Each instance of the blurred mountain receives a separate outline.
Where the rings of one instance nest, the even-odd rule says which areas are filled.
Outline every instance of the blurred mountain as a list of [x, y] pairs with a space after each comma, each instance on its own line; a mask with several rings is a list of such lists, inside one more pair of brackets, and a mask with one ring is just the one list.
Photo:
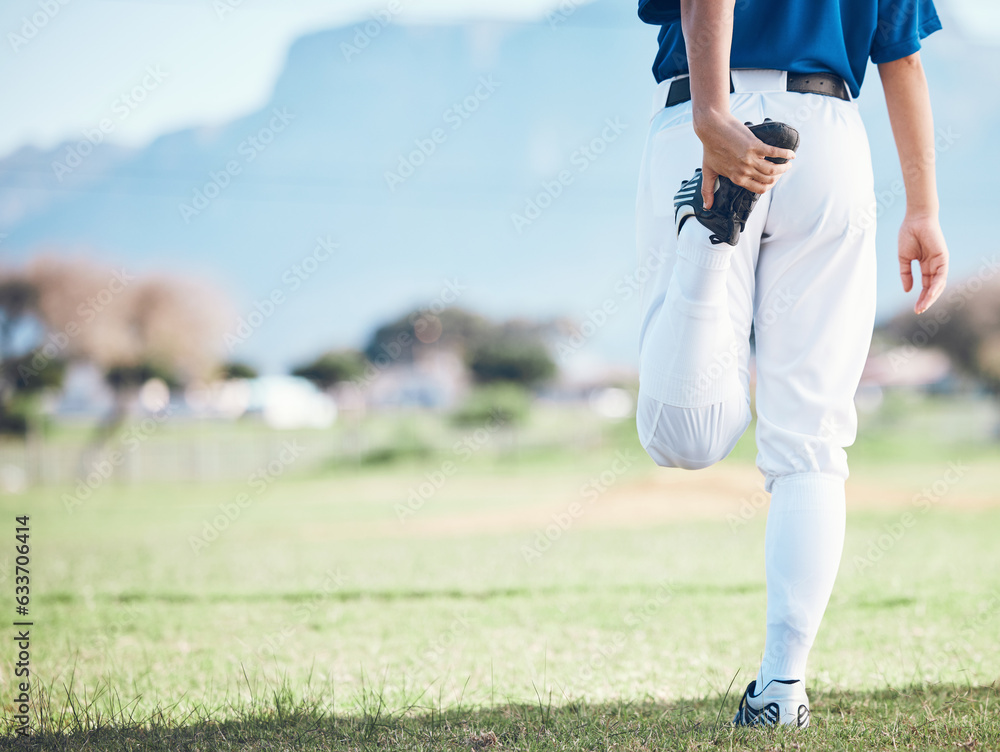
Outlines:
[[[580, 358], [632, 363], [636, 358], [637, 301], [632, 288], [634, 191], [649, 113], [656, 30], [637, 21], [632, 5], [605, 0], [532, 24], [483, 23], [460, 26], [407, 26], [372, 23], [314, 33], [295, 42], [267, 107], [221, 126], [173, 132], [136, 151], [109, 145], [97, 122], [83, 140], [45, 153], [25, 148], [0, 162], [0, 249], [7, 263], [48, 248], [90, 253], [137, 270], [164, 269], [202, 275], [229, 292], [243, 313], [244, 325], [229, 341], [234, 356], [275, 371], [333, 346], [360, 346], [375, 326], [411, 308], [456, 304], [496, 316], [586, 316], [612, 299], [617, 310], [579, 350]], [[937, 37], [925, 53], [944, 144], [939, 160], [946, 222], [958, 272], [975, 270], [984, 252], [986, 190], [962, 199], [962, 213], [950, 208], [976, 165], [997, 162], [997, 97], [981, 95], [1000, 81], [991, 60], [995, 49]], [[860, 103], [869, 121], [879, 189], [890, 190], [899, 173], [873, 70]], [[903, 201], [893, 200], [882, 215], [880, 262], [883, 313], [892, 313], [901, 301], [894, 265], [894, 235]]]

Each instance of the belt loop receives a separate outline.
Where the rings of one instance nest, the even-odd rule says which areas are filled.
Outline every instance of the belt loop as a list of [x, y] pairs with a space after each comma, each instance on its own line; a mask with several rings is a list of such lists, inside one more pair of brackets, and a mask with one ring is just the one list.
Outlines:
[[651, 118], [664, 109], [668, 96], [671, 84], [679, 77], [675, 77], [670, 79], [666, 79], [658, 83], [653, 95], [653, 102]]
[[731, 78], [734, 83], [736, 92], [754, 92], [787, 91], [787, 80], [785, 72], [773, 69], [732, 69]]

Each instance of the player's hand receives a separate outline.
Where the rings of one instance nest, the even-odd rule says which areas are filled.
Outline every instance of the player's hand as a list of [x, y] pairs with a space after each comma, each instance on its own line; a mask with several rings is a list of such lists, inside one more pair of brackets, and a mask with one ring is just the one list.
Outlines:
[[[726, 176], [736, 184], [756, 193], [763, 193], [772, 187], [780, 176], [789, 168], [796, 155], [793, 151], [770, 146], [761, 141], [742, 123], [729, 113], [725, 112], [696, 118], [694, 123], [695, 131], [703, 145], [703, 173], [702, 196], [705, 209], [711, 208], [714, 196], [716, 178], [720, 175]], [[767, 161], [765, 157], [785, 158], [787, 163], [777, 164]]]
[[922, 278], [922, 289], [914, 309], [917, 314], [923, 313], [938, 299], [946, 286], [949, 254], [947, 246], [936, 215], [913, 215], [907, 213], [900, 229], [898, 239], [898, 254], [900, 266], [900, 274], [904, 291], [909, 292], [913, 286], [912, 262], [918, 261]]

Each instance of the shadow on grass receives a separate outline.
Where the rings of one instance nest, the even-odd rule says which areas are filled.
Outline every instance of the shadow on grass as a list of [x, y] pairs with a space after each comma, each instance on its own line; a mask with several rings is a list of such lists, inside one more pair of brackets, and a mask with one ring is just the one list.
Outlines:
[[601, 703], [570, 702], [560, 705], [501, 704], [492, 707], [436, 709], [416, 706], [404, 712], [388, 713], [378, 693], [366, 693], [353, 714], [332, 714], [318, 701], [294, 701], [288, 691], [274, 693], [271, 702], [256, 701], [245, 706], [196, 711], [185, 718], [173, 718], [163, 711], [141, 720], [128, 716], [126, 707], [110, 718], [78, 709], [60, 728], [25, 737], [14, 736], [9, 725], [0, 739], [1, 749], [56, 750], [382, 750], [633, 750], [760, 749], [859, 750], [933, 749], [1000, 750], [1000, 685], [973, 687], [938, 684], [864, 692], [849, 691], [813, 694], [811, 728], [805, 731], [782, 729], [735, 729], [729, 724], [738, 696], [716, 696], [666, 703], [644, 700]]
[[[150, 592], [94, 593], [89, 596], [89, 601], [117, 603], [153, 602], [170, 604], [181, 603], [201, 603], [205, 604], [234, 603], [300, 602], [399, 601], [441, 599], [487, 601], [503, 598], [534, 597], [549, 595], [586, 594], [594, 592], [594, 584], [584, 583], [576, 586], [558, 585], [547, 586], [494, 588], [481, 590], [472, 590], [459, 588], [441, 589], [395, 589], [379, 590], [343, 589], [318, 595], [313, 591], [190, 594], [181, 592]], [[672, 591], [675, 595], [696, 594], [740, 595], [765, 591], [764, 583], [713, 584], [712, 583], [672, 584]], [[59, 591], [42, 595], [39, 600], [45, 604], [72, 605], [88, 601], [82, 594]], [[618, 586], [614, 588], [616, 593], [657, 593], [662, 586], [658, 583], [648, 585]], [[916, 599], [896, 599], [888, 601], [889, 607], [913, 603]], [[882, 601], [869, 604], [875, 607], [883, 607]]]

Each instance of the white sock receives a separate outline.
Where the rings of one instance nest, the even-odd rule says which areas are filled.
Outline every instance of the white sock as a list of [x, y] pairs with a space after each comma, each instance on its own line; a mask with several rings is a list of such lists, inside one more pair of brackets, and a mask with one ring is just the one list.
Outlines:
[[725, 244], [710, 245], [707, 239], [710, 231], [701, 226], [689, 228], [685, 228], [678, 241], [676, 261], [660, 314], [649, 336], [655, 344], [656, 357], [663, 365], [664, 379], [655, 388], [665, 403], [681, 407], [701, 407], [725, 401], [735, 390], [739, 390], [738, 353], [729, 312], [727, 283], [733, 248]]
[[845, 503], [844, 480], [831, 476], [809, 473], [777, 478], [773, 484], [765, 538], [765, 553], [767, 588], [767, 627], [765, 649], [757, 680], [757, 692], [773, 679], [804, 680], [808, 656], [830, 597], [841, 559], [845, 528]]

